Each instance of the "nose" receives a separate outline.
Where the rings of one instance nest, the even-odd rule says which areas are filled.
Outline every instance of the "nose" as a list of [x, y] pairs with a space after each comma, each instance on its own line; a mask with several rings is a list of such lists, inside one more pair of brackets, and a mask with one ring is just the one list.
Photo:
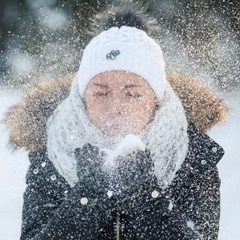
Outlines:
[[124, 104], [120, 97], [115, 97], [113, 98], [109, 101], [109, 102], [107, 107], [109, 111], [110, 114], [114, 117], [116, 117], [122, 115], [122, 114], [124, 110]]

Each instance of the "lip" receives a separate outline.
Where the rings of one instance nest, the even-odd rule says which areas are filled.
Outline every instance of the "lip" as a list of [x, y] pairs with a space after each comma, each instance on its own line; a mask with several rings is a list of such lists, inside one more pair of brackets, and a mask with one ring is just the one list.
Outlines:
[[107, 123], [107, 126], [106, 124], [104, 132], [109, 134], [112, 135], [117, 135], [121, 133], [123, 127], [122, 124], [111, 123]]

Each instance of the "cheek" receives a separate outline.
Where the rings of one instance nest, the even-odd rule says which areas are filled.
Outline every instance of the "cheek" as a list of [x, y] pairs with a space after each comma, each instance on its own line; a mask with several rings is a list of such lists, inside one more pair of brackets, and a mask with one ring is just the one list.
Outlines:
[[88, 116], [91, 121], [95, 123], [99, 121], [101, 121], [102, 117], [101, 116], [102, 111], [103, 113], [102, 109], [104, 105], [104, 104], [100, 103], [102, 102], [92, 100], [90, 101], [86, 101], [86, 111]]
[[86, 103], [86, 107], [87, 111], [96, 112], [98, 112], [101, 108], [102, 104], [98, 101], [95, 101], [91, 100], [93, 101], [89, 101]]
[[[143, 98], [144, 99], [126, 99], [122, 101], [122, 104], [118, 104], [116, 105], [112, 103], [115, 101], [111, 101], [96, 99], [86, 102], [87, 114], [89, 118], [93, 123], [99, 127], [113, 121], [120, 121], [122, 125], [129, 124], [133, 125], [140, 122], [144, 125], [148, 123], [152, 117], [154, 105], [152, 102], [147, 99]], [[117, 115], [119, 111], [121, 114]]]
[[155, 104], [152, 104], [147, 101], [136, 101], [135, 103], [131, 104], [129, 109], [130, 114], [132, 113], [134, 115], [138, 116], [140, 118], [149, 118], [152, 113], [154, 105]]

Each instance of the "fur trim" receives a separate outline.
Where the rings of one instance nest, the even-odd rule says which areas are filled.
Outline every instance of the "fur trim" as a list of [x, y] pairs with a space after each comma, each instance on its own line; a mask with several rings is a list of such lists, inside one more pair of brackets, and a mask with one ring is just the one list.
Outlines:
[[46, 144], [46, 123], [48, 119], [52, 114], [57, 105], [65, 99], [69, 94], [70, 89], [72, 80], [75, 75], [72, 74], [65, 77], [63, 77], [41, 82], [32, 86], [32, 87], [18, 104], [10, 108], [7, 114], [5, 121], [8, 128], [10, 132], [10, 142], [17, 147], [23, 147], [32, 152], [36, 152], [44, 148]]
[[[41, 82], [33, 86], [18, 104], [9, 109], [5, 121], [10, 133], [10, 142], [17, 147], [23, 147], [32, 152], [36, 152], [46, 147], [46, 123], [56, 107], [61, 102], [68, 96], [74, 74], [72, 74], [67, 76]], [[173, 73], [167, 73], [166, 77], [172, 87], [180, 99], [185, 110], [188, 121], [194, 124], [199, 131], [205, 132], [217, 124], [226, 120], [227, 114], [227, 110], [222, 102], [207, 86], [196, 80], [183, 74]]]
[[211, 90], [208, 86], [193, 78], [182, 74], [176, 73], [167, 73], [167, 79], [177, 95], [180, 99], [185, 110], [188, 121], [194, 124], [195, 127], [201, 132], [206, 132], [216, 125], [225, 121], [227, 117], [227, 110], [226, 106], [222, 102], [222, 100], [217, 97]]

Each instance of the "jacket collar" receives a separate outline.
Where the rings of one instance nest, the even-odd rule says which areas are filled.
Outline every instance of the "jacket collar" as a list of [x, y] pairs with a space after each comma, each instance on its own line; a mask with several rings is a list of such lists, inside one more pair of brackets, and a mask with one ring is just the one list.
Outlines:
[[195, 128], [193, 124], [188, 125], [189, 144], [188, 147], [188, 152], [185, 160], [182, 164], [180, 169], [177, 171], [176, 176], [166, 192], [167, 192], [171, 195], [175, 195], [176, 187], [182, 190], [182, 187], [186, 187], [192, 184], [193, 179], [197, 176], [202, 175], [216, 168], [217, 163], [220, 161], [224, 154], [223, 148], [210, 138], [206, 133], [200, 132]]
[[224, 155], [224, 151], [222, 147], [218, 144], [205, 133], [197, 131], [195, 127], [191, 124], [190, 124], [188, 128], [189, 142], [189, 147], [187, 156], [185, 161], [184, 164], [188, 166], [190, 169], [201, 172], [208, 171], [215, 167]]

